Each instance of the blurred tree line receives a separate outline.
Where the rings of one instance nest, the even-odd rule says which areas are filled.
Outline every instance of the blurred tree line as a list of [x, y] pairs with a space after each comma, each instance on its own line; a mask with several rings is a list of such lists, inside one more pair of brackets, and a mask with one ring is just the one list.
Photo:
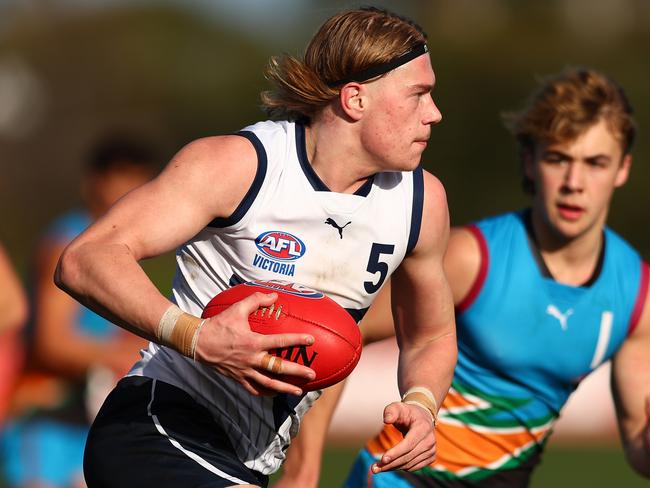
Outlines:
[[[357, 3], [329, 1], [297, 2], [288, 0], [249, 2], [203, 2], [39, 1], [23, 2], [0, 0], [0, 236], [19, 268], [26, 274], [36, 238], [51, 218], [79, 202], [79, 181], [85, 152], [97, 138], [114, 131], [136, 133], [157, 147], [161, 166], [184, 144], [197, 137], [233, 132], [263, 117], [259, 107], [259, 92], [267, 86], [262, 72], [269, 55], [287, 52], [298, 56], [321, 21], [341, 8], [356, 7]], [[431, 56], [438, 83], [432, 94], [443, 114], [443, 122], [432, 131], [432, 138], [423, 159], [425, 167], [438, 176], [446, 186], [453, 224], [461, 224], [477, 218], [527, 204], [520, 189], [514, 142], [500, 122], [501, 112], [520, 108], [539, 77], [573, 65], [588, 65], [608, 73], [625, 87], [636, 110], [639, 132], [631, 181], [615, 197], [610, 224], [650, 258], [646, 189], [650, 187], [648, 128], [650, 113], [650, 67], [644, 49], [650, 42], [650, 1], [628, 0], [519, 2], [515, 0], [443, 0], [435, 1], [374, 2], [415, 18], [429, 34]], [[231, 9], [241, 8], [246, 16], [256, 15], [257, 27], [236, 21]], [[269, 10], [286, 17], [283, 29], [264, 29], [273, 25]], [[159, 278], [166, 281], [171, 273], [166, 267]], [[232, 12], [219, 11], [227, 4]]]

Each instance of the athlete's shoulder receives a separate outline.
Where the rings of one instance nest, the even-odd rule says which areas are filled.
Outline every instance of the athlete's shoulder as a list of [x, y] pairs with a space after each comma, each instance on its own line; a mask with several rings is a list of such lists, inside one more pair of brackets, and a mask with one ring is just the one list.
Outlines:
[[486, 232], [488, 231], [501, 230], [508, 228], [525, 228], [524, 216], [526, 211], [522, 210], [523, 211], [511, 211], [494, 215], [488, 216], [468, 224], [469, 227], [475, 227]]
[[411, 175], [413, 182], [412, 207], [412, 219], [407, 250], [407, 257], [433, 254], [442, 256], [447, 245], [449, 234], [449, 214], [445, 190], [440, 180], [428, 172], [418, 167], [415, 171], [401, 173]]
[[192, 173], [196, 173], [205, 180], [213, 176], [219, 176], [218, 180], [210, 182], [214, 184], [220, 181], [229, 174], [240, 175], [253, 172], [257, 162], [257, 155], [256, 150], [249, 140], [236, 134], [204, 137], [192, 141], [183, 147], [172, 159], [168, 167], [174, 168], [179, 167]]
[[[425, 206], [433, 206], [432, 210], [445, 218], [448, 218], [448, 211], [446, 191], [443, 184], [436, 176], [425, 170], [422, 170], [422, 182], [425, 199]], [[417, 169], [414, 173], [414, 178], [418, 178]]]
[[639, 252], [624, 238], [616, 232], [609, 227], [605, 227], [604, 231], [606, 238], [606, 245], [610, 251], [611, 250], [617, 253], [623, 253], [628, 254], [632, 256], [638, 257], [639, 261], [641, 258]]
[[167, 198], [167, 194], [174, 194], [176, 188], [183, 188], [187, 196], [191, 197], [196, 204], [193, 213], [212, 218], [228, 217], [235, 210], [254, 181], [258, 167], [258, 158], [256, 148], [245, 138], [234, 134], [200, 138], [189, 143], [179, 150], [159, 176], [150, 187], [151, 191], [160, 198]]
[[249, 125], [243, 128], [240, 132], [251, 132], [263, 135], [277, 135], [294, 133], [297, 123], [284, 120], [277, 121], [269, 120], [264, 120]]

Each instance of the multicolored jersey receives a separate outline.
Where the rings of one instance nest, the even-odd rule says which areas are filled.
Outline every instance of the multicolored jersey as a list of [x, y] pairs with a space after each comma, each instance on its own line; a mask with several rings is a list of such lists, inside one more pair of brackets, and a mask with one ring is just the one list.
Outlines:
[[[22, 401], [19, 409], [9, 421], [0, 438], [0, 458], [3, 462], [3, 474], [8, 486], [48, 486], [54, 488], [70, 487], [77, 484], [82, 475], [83, 455], [89, 424], [86, 397], [86, 381], [57, 376], [28, 363], [26, 371], [22, 372], [17, 387], [29, 401]], [[84, 210], [73, 210], [56, 219], [46, 230], [41, 240], [46, 245], [65, 246], [90, 225], [91, 217]], [[80, 304], [76, 304], [73, 326], [76, 333], [95, 340], [109, 339], [119, 333], [120, 329]], [[27, 342], [31, 343], [35, 324], [29, 323], [27, 329]]]
[[[314, 171], [307, 158], [304, 126], [298, 123], [265, 121], [246, 128], [239, 134], [247, 138], [257, 151], [258, 167], [253, 183], [240, 205], [231, 217], [217, 219], [177, 250], [177, 271], [172, 290], [174, 299], [180, 308], [199, 317], [211, 298], [228, 287], [243, 281], [270, 280], [298, 283], [325, 293], [359, 320], [385, 280], [400, 264], [405, 256], [416, 244], [419, 234], [423, 200], [423, 171], [378, 173], [370, 178], [353, 194], [331, 192]], [[320, 392], [310, 392], [303, 396], [279, 395], [272, 397], [253, 397], [237, 382], [218, 373], [212, 368], [187, 358], [169, 348], [151, 344], [130, 374], [150, 377], [173, 385], [187, 392], [195, 401], [209, 410], [217, 423], [226, 433], [239, 458], [248, 468], [264, 474], [274, 473], [280, 467], [291, 439], [297, 434], [301, 418], [319, 396]]]
[[[85, 380], [66, 379], [43, 371], [37, 367], [30, 367], [28, 354], [28, 367], [21, 380], [22, 385], [31, 384], [30, 388], [39, 386], [46, 390], [48, 383], [51, 390], [58, 392], [56, 398], [50, 398], [47, 407], [36, 405], [30, 408], [30, 414], [56, 421], [87, 426], [89, 421], [85, 400], [86, 390]], [[48, 226], [41, 239], [42, 244], [50, 246], [64, 246], [68, 244], [89, 226], [92, 221], [90, 216], [85, 210], [72, 210], [57, 218]], [[121, 330], [107, 320], [75, 301], [76, 305], [72, 322], [75, 333], [93, 340], [101, 340], [113, 337]], [[34, 332], [34, 324], [30, 322], [27, 327], [27, 341], [30, 345]]]
[[481, 480], [480, 486], [525, 486], [563, 405], [582, 379], [617, 352], [638, 321], [648, 288], [648, 268], [634, 249], [613, 231], [605, 229], [603, 247], [597, 269], [592, 278], [584, 286], [571, 286], [559, 283], [551, 277], [527, 229], [528, 211], [489, 218], [469, 227], [480, 244], [482, 263], [476, 282], [466, 298], [457, 308], [458, 361], [450, 391], [442, 405], [437, 432], [437, 461], [416, 474], [399, 472], [376, 475], [368, 478], [367, 467], [402, 438], [394, 428], [388, 427], [368, 443], [347, 486], [461, 486]]

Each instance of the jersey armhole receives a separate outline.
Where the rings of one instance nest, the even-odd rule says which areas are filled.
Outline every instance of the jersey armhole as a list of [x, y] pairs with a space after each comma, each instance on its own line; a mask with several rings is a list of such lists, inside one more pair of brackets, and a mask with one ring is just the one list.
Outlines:
[[247, 139], [252, 143], [257, 155], [257, 168], [255, 176], [251, 186], [240, 203], [232, 214], [227, 218], [220, 217], [213, 220], [207, 225], [208, 227], [221, 228], [232, 226], [241, 220], [252, 205], [260, 190], [266, 175], [267, 169], [267, 155], [264, 146], [256, 135], [250, 131], [241, 131], [233, 135], [237, 135]]
[[467, 310], [474, 302], [481, 291], [486, 278], [489, 264], [489, 254], [487, 244], [484, 236], [480, 229], [474, 224], [463, 227], [474, 235], [479, 246], [480, 254], [480, 268], [475, 280], [466, 296], [456, 307], [456, 313], [459, 314]]
[[413, 196], [411, 218], [411, 223], [406, 252], [406, 255], [409, 255], [415, 247], [419, 238], [421, 226], [423, 210], [424, 194], [423, 171], [422, 165], [417, 167], [412, 173], [413, 187]]
[[650, 277], [650, 267], [645, 261], [641, 261], [641, 274], [638, 292], [628, 328], [627, 336], [630, 336], [638, 324], [645, 304], [648, 293], [648, 289]]

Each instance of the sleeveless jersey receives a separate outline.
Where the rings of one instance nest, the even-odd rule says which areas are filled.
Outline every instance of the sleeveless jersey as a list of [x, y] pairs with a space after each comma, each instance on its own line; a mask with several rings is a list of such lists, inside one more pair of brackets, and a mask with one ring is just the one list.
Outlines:
[[[228, 287], [244, 281], [277, 279], [302, 284], [325, 293], [360, 320], [383, 283], [415, 245], [419, 234], [423, 197], [423, 177], [421, 169], [411, 172], [388, 172], [374, 175], [353, 194], [330, 192], [309, 164], [305, 148], [305, 128], [299, 123], [265, 121], [246, 128], [240, 134], [254, 145], [258, 159], [257, 172], [251, 187], [232, 216], [216, 220], [176, 251], [177, 270], [173, 285], [173, 298], [180, 308], [198, 317], [211, 297]], [[301, 417], [318, 397], [321, 392], [310, 392], [301, 397], [278, 395], [274, 397], [253, 397], [236, 382], [168, 348], [152, 343], [130, 374], [155, 378], [181, 388], [210, 411], [219, 425], [226, 431], [239, 458], [249, 468], [265, 474], [274, 473], [280, 466], [291, 438], [297, 434]]]
[[[604, 248], [600, 271], [587, 286], [562, 285], [543, 273], [521, 212], [486, 219], [470, 227], [481, 245], [482, 265], [478, 278], [467, 299], [457, 307], [458, 360], [451, 388], [442, 405], [437, 433], [437, 461], [417, 473], [419, 480], [414, 486], [429, 478], [432, 486], [436, 486], [435, 480], [479, 480], [510, 470], [531, 470], [563, 406], [582, 378], [616, 353], [638, 320], [647, 292], [648, 268], [634, 249], [610, 229], [604, 231]], [[385, 430], [367, 445], [369, 453], [378, 456], [402, 438], [393, 428]], [[373, 486], [402, 486], [380, 484], [381, 475], [373, 476]]]

